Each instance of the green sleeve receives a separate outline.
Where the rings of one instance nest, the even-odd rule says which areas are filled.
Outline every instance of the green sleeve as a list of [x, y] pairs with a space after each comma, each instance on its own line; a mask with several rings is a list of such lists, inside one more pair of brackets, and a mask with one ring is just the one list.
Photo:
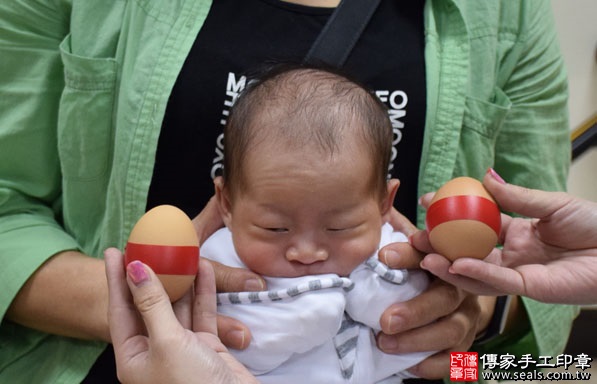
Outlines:
[[57, 107], [63, 87], [63, 76], [58, 47], [68, 28], [68, 20], [49, 3], [24, 1], [1, 1], [0, 6], [0, 22], [2, 29], [0, 36], [0, 57], [2, 68], [0, 74], [0, 318], [4, 315], [14, 297], [26, 280], [48, 258], [59, 251], [76, 248], [78, 244], [61, 228], [57, 214], [61, 195], [60, 188], [60, 169], [56, 147], [57, 143], [56, 131]]
[[512, 104], [497, 138], [494, 167], [501, 176], [510, 183], [545, 190], [565, 190], [570, 163], [571, 151], [567, 104], [568, 97], [567, 76], [559, 46], [549, 2], [522, 1], [520, 16], [524, 21], [525, 29], [520, 33], [518, 40], [503, 58], [498, 77], [499, 84]]

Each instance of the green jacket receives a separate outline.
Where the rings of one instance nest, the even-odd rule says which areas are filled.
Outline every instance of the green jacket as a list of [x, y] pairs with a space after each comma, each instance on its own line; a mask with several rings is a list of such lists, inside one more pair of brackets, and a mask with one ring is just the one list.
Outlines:
[[[187, 54], [209, 10], [210, 0], [184, 0], [170, 1], [14, 0], [0, 2], [0, 237], [0, 314], [2, 318], [19, 289], [43, 262], [58, 252], [74, 248], [98, 258], [107, 246], [123, 246], [134, 223], [144, 212], [162, 119], [171, 90]], [[482, 1], [428, 0], [425, 8], [427, 109], [424, 146], [420, 171], [419, 193], [432, 191], [454, 176], [466, 174], [480, 179], [491, 165], [509, 182], [549, 190], [564, 190], [570, 154], [567, 114], [567, 84], [548, 1]], [[83, 378], [105, 345], [39, 333], [4, 320], [0, 328], [0, 383], [46, 382], [77, 383]], [[556, 355], [564, 349], [576, 307], [541, 304], [525, 299], [533, 331], [499, 340], [491, 353]], [[424, 224], [421, 210], [418, 224]]]

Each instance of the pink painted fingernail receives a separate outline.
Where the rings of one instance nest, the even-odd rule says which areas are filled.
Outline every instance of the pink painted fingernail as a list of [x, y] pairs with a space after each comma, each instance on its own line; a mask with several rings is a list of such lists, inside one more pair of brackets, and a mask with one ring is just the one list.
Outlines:
[[149, 280], [149, 276], [146, 270], [143, 265], [140, 261], [135, 260], [128, 264], [127, 269], [127, 273], [130, 278], [133, 282], [137, 286], [146, 281]]
[[492, 168], [489, 168], [488, 171], [493, 178], [501, 184], [506, 184], [505, 180]]

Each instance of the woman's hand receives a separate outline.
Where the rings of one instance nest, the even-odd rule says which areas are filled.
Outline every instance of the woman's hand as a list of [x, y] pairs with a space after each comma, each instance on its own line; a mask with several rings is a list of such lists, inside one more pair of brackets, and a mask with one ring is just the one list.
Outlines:
[[[232, 357], [217, 337], [216, 324], [216, 304], [214, 275], [208, 262], [202, 261], [197, 275], [194, 299], [190, 293], [178, 303], [178, 319], [163, 288], [152, 269], [137, 261], [128, 264], [126, 277], [123, 267], [123, 257], [121, 252], [112, 248], [105, 251], [106, 272], [109, 291], [109, 318], [110, 330], [115, 352], [118, 377], [123, 383], [190, 383], [194, 382], [225, 383], [257, 383], [256, 379], [236, 360]], [[186, 305], [186, 311], [181, 308], [183, 303], [189, 303], [193, 300], [192, 311]], [[181, 322], [191, 321], [192, 330], [186, 329]]]
[[[473, 292], [484, 294], [510, 294], [525, 295], [540, 301], [579, 304], [596, 303], [597, 297], [597, 203], [579, 199], [565, 193], [533, 190], [505, 183], [494, 171], [490, 170], [483, 181], [502, 209], [537, 219], [523, 219], [502, 215], [502, 230], [499, 241], [504, 247], [495, 250], [483, 260], [464, 258], [451, 263], [438, 254], [429, 254], [422, 263], [423, 267], [446, 281]], [[427, 242], [423, 233], [416, 241]]]
[[[216, 288], [218, 292], [260, 291], [266, 289], [266, 283], [260, 276], [246, 269], [229, 267], [216, 262], [209, 261], [211, 264], [215, 274]], [[220, 338], [227, 347], [237, 349], [244, 349], [248, 347], [251, 339], [251, 334], [249, 329], [242, 323], [232, 318], [222, 315], [218, 315], [217, 325]], [[205, 207], [192, 221], [201, 245], [211, 235], [224, 226], [217, 204], [217, 202], [214, 195], [209, 201]]]

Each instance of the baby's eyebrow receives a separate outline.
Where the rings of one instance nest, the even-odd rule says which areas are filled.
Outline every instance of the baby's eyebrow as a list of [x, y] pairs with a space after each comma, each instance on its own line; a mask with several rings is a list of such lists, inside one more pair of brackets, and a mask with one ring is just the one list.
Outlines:
[[279, 205], [270, 203], [271, 202], [263, 202], [257, 204], [259, 208], [274, 213], [283, 213], [283, 210]]
[[349, 214], [356, 210], [360, 205], [360, 202], [355, 202], [353, 203], [347, 204], [343, 206], [331, 208], [330, 209], [325, 211], [326, 214], [332, 215], [336, 215]]

